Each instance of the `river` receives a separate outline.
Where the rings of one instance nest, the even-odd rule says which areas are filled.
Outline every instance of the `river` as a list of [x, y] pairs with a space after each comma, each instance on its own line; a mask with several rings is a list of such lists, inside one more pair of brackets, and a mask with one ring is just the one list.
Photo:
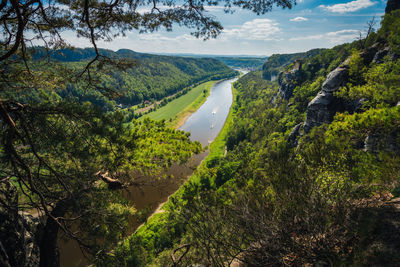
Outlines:
[[222, 128], [228, 115], [233, 100], [232, 95], [231, 84], [238, 79], [236, 78], [232, 79], [216, 82], [210, 90], [210, 94], [206, 101], [196, 112], [191, 115], [179, 129], [186, 131], [191, 133], [190, 140], [198, 141], [203, 145], [207, 145], [215, 139]]
[[[195, 112], [191, 115], [179, 129], [186, 131], [191, 133], [190, 139], [193, 141], [199, 141], [204, 147], [213, 141], [221, 130], [229, 113], [233, 98], [231, 84], [238, 79], [236, 78], [217, 82], [211, 87], [210, 94], [204, 104]], [[166, 202], [168, 197], [176, 191], [193, 172], [203, 159], [208, 155], [208, 150], [191, 158], [187, 164], [183, 165], [174, 165], [166, 172], [167, 176], [173, 176], [173, 179], [159, 179], [159, 177], [145, 177], [147, 184], [139, 187], [131, 187], [124, 193], [130, 202], [138, 211], [146, 211], [150, 214], [158, 208], [160, 204]], [[60, 249], [60, 265], [63, 267], [86, 266], [88, 261], [83, 255], [78, 245], [75, 241], [71, 240], [66, 241], [60, 232], [60, 237], [58, 242]], [[136, 219], [132, 217], [129, 222], [129, 233], [133, 233], [137, 227], [142, 223]]]

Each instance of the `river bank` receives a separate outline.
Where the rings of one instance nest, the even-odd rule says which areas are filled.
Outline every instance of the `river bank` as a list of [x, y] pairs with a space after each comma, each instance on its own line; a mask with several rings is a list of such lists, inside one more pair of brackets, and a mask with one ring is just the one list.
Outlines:
[[187, 93], [173, 100], [164, 106], [152, 112], [143, 116], [156, 120], [165, 120], [166, 126], [173, 128], [178, 128], [184, 123], [186, 118], [196, 111], [207, 99], [210, 94], [211, 87], [218, 81], [208, 81], [197, 86], [192, 89]]

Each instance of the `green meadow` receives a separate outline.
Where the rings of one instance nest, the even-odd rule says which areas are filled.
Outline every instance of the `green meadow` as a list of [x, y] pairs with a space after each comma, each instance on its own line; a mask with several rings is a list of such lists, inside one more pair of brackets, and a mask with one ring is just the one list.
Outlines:
[[184, 95], [181, 96], [168, 103], [168, 104], [160, 108], [153, 112], [147, 114], [143, 117], [148, 117], [152, 119], [159, 120], [165, 119], [168, 126], [178, 128], [183, 122], [186, 117], [195, 111], [204, 103], [208, 96], [211, 88], [215, 81], [208, 81], [197, 86]]

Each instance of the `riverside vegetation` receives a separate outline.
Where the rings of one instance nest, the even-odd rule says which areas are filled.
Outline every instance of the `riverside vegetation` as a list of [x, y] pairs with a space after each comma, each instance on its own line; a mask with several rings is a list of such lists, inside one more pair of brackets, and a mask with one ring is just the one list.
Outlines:
[[400, 262], [398, 224], [399, 212], [385, 206], [387, 199], [399, 195], [400, 159], [399, 134], [400, 116], [400, 10], [388, 10], [378, 32], [371, 33], [366, 39], [324, 50], [312, 51], [313, 55], [282, 67], [283, 72], [276, 83], [263, 79], [261, 71], [248, 73], [234, 84], [237, 92], [233, 123], [227, 125], [222, 136], [228, 151], [224, 156], [223, 149], [206, 159], [187, 184], [176, 193], [163, 208], [165, 212], [152, 217], [139, 231], [117, 247], [103, 264], [126, 266], [169, 266], [197, 264], [216, 266], [226, 266], [236, 259], [253, 266], [296, 265], [313, 264], [328, 265], [390, 265]]

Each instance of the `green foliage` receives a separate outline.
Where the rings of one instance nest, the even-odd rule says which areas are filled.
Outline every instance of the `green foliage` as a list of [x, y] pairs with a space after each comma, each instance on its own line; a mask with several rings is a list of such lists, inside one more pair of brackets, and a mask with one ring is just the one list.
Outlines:
[[365, 99], [364, 106], [368, 107], [387, 106], [387, 105], [392, 106], [396, 104], [400, 99], [400, 92], [398, 89], [398, 83], [400, 79], [400, 60], [392, 61], [374, 65], [368, 68], [358, 61], [355, 63], [351, 64], [350, 72], [352, 76], [362, 77], [357, 80], [363, 79], [361, 80], [366, 81], [361, 84], [356, 83], [347, 87], [342, 88], [340, 92], [337, 93], [338, 96], [353, 100], [358, 99]]
[[[234, 75], [234, 71], [215, 59], [189, 58], [172, 57], [138, 53], [128, 50], [121, 50], [114, 52], [107, 50], [101, 50], [107, 55], [115, 59], [134, 62], [132, 67], [122, 69], [108, 66], [102, 66], [102, 62], [95, 65], [102, 70], [95, 74], [98, 81], [96, 86], [96, 90], [87, 90], [86, 83], [82, 82], [78, 83], [71, 83], [67, 85], [67, 90], [58, 92], [63, 97], [73, 97], [78, 99], [83, 102], [88, 101], [110, 110], [114, 109], [117, 104], [123, 107], [135, 105], [148, 101], [155, 101], [176, 93], [191, 85], [201, 82], [220, 79]], [[66, 54], [66, 58], [62, 58], [63, 66], [74, 69], [83, 69], [88, 62], [87, 57], [93, 56], [94, 51], [87, 49], [75, 49], [72, 54], [70, 50], [56, 51], [52, 51], [55, 55], [59, 55], [58, 53]], [[115, 102], [110, 102], [110, 99], [101, 94], [104, 92], [113, 92], [113, 98]], [[85, 56], [80, 56], [83, 51]], [[36, 57], [41, 63], [40, 57]]]
[[395, 52], [399, 54], [400, 52], [400, 10], [395, 10], [389, 14], [386, 14], [383, 19], [381, 23], [381, 27], [379, 31], [378, 32], [378, 38], [384, 39], [388, 41], [391, 48]]
[[[214, 83], [214, 81], [208, 81], [210, 82], [203, 83], [193, 88], [187, 93], [173, 100], [173, 101], [157, 110], [157, 111], [152, 112], [145, 116], [155, 120], [159, 120], [166, 119], [164, 120], [175, 119], [178, 115], [178, 113], [183, 112], [188, 107], [191, 111], [196, 109], [206, 100], [209, 91]], [[204, 95], [204, 91], [208, 93]], [[190, 107], [194, 104], [194, 108]]]
[[349, 75], [350, 77], [349, 81], [354, 84], [362, 84], [365, 82], [363, 77], [367, 69], [367, 66], [365, 66], [363, 58], [360, 55], [359, 51], [355, 50], [352, 54], [348, 64], [349, 66]]
[[323, 51], [323, 49], [314, 49], [304, 53], [284, 54], [277, 54], [271, 55], [268, 59], [264, 64], [262, 68], [263, 74], [263, 78], [269, 80], [271, 79], [271, 76], [278, 75], [279, 72], [283, 70], [283, 67], [293, 62], [297, 59], [301, 59], [308, 58], [312, 57], [319, 53]]
[[[0, 154], [1, 177], [11, 177], [20, 195], [19, 202], [12, 204], [24, 210], [38, 209], [47, 214], [51, 223], [53, 215], [61, 218], [64, 233], [68, 238], [75, 230], [83, 231], [86, 235], [78, 237], [89, 253], [101, 257], [104, 252], [109, 250], [124, 237], [128, 223], [127, 219], [136, 211], [127, 202], [118, 189], [126, 185], [134, 184], [136, 174], [156, 174], [176, 162], [184, 162], [194, 154], [201, 152], [201, 145], [190, 141], [186, 133], [165, 127], [164, 122], [155, 122], [148, 119], [140, 122], [135, 120], [130, 124], [124, 124], [124, 113], [118, 111], [106, 113], [87, 102], [83, 104], [63, 99], [48, 92], [40, 92], [32, 102], [16, 105], [19, 108], [11, 109], [12, 117], [19, 118], [13, 123], [3, 127], [0, 132], [1, 145]], [[106, 179], [101, 179], [102, 175], [110, 177], [111, 183]], [[9, 194], [1, 187], [1, 194]], [[77, 219], [69, 220], [74, 215]]]

